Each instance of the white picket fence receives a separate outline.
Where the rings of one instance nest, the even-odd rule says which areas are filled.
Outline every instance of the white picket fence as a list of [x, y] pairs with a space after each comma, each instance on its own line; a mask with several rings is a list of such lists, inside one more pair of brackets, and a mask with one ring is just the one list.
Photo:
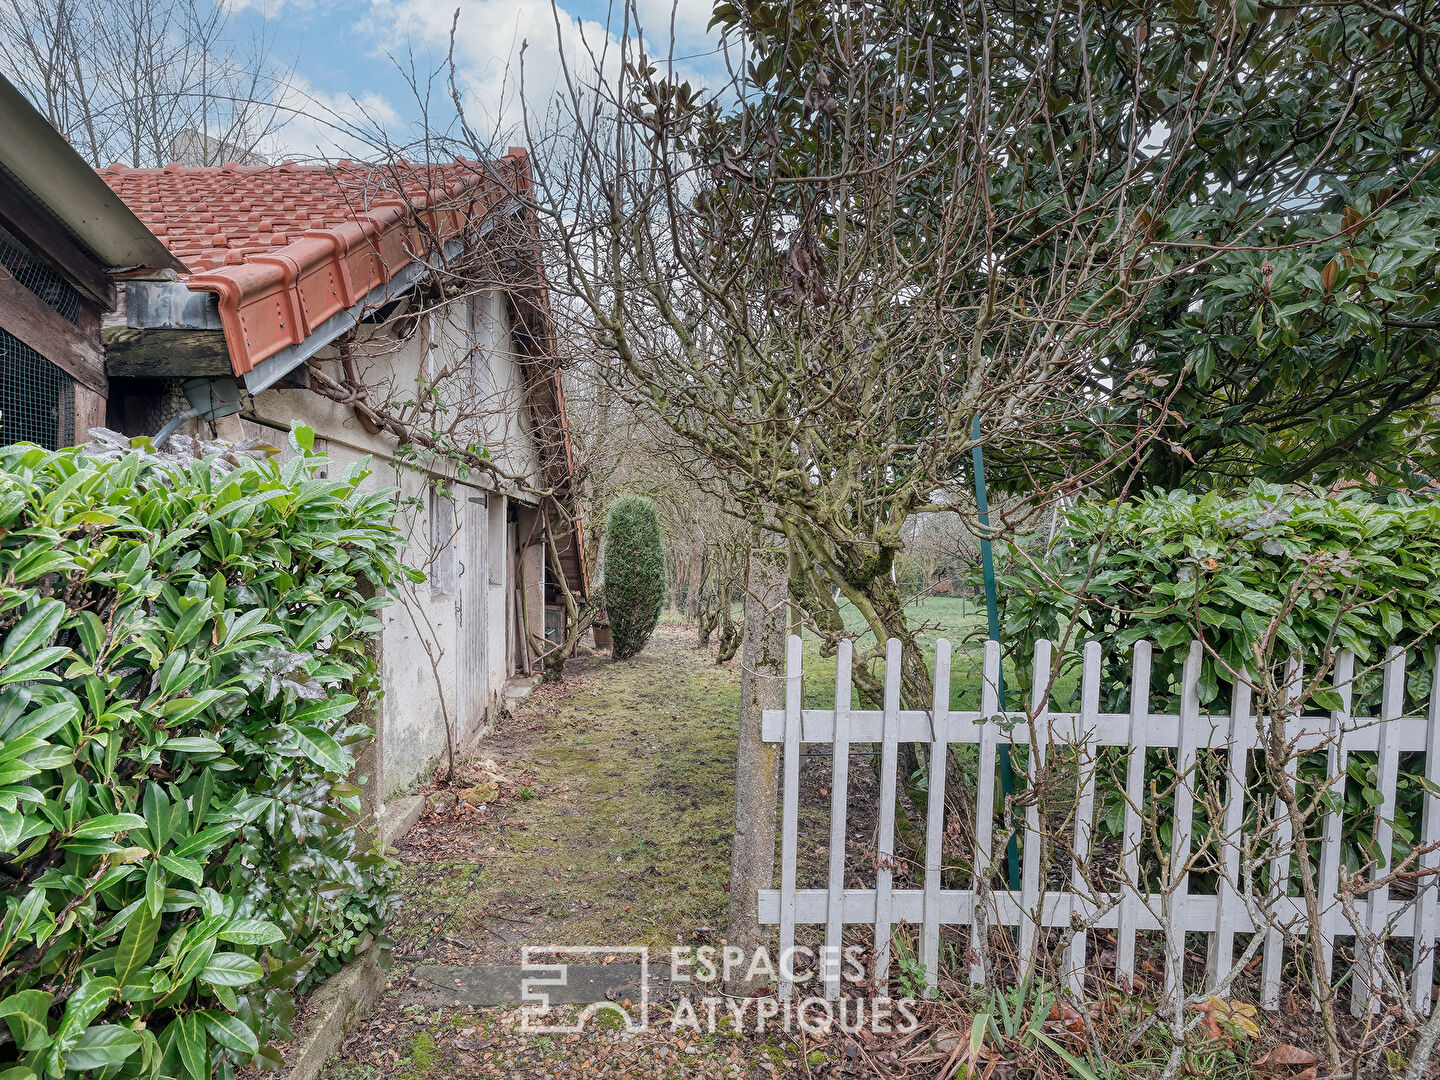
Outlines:
[[[1236, 936], [1256, 931], [1243, 896], [1237, 895], [1246, 793], [1246, 761], [1258, 738], [1249, 685], [1236, 686], [1228, 715], [1201, 712], [1197, 690], [1203, 655], [1201, 643], [1191, 643], [1184, 661], [1180, 713], [1166, 716], [1149, 712], [1152, 646], [1140, 641], [1133, 649], [1130, 712], [1100, 712], [1101, 653], [1097, 642], [1084, 648], [1079, 712], [1050, 711], [1045, 695], [1053, 656], [1050, 642], [1039, 642], [1034, 653], [1036, 730], [1048, 735], [1027, 758], [1030, 769], [1055, 747], [1075, 748], [1078, 762], [1097, 762], [1096, 746], [1128, 747], [1121, 881], [1141, 882], [1141, 808], [1147, 795], [1146, 748], [1176, 747], [1178, 768], [1189, 776], [1202, 749], [1224, 750], [1229, 771], [1221, 847], [1227, 870], [1216, 894], [1193, 894], [1184, 869], [1191, 859], [1195, 793], [1187, 782], [1176, 786], [1169, 886], [1152, 895], [1128, 884], [1121, 895], [1098, 892], [1082, 877], [1094, 826], [1096, 769], [1078, 768], [1072, 880], [1066, 891], [1043, 888], [1040, 843], [1023, 843], [1021, 890], [985, 889], [983, 910], [977, 910], [975, 889], [941, 888], [941, 851], [949, 744], [979, 744], [975, 881], [991, 877], [998, 747], [1030, 742], [1026, 713], [1011, 711], [1011, 733], [1003, 736], [998, 697], [1002, 650], [996, 641], [986, 642], [980, 710], [950, 710], [951, 643], [937, 642], [932, 710], [900, 709], [900, 642], [888, 641], [883, 710], [851, 709], [851, 645], [839, 647], [834, 709], [802, 709], [801, 641], [792, 635], [788, 647], [785, 708], [763, 714], [764, 741], [783, 744], [780, 888], [759, 893], [759, 922], [779, 926], [781, 965], [779, 994], [788, 999], [793, 986], [796, 925], [825, 925], [825, 957], [838, 958], [845, 924], [873, 926], [875, 981], [883, 982], [890, 970], [892, 929], [901, 922], [919, 928], [919, 955], [930, 989], [936, 987], [941, 925], [969, 925], [973, 941], [981, 925], [1014, 927], [1021, 965], [1033, 963], [1039, 929], [1083, 926], [1115, 932], [1117, 976], [1134, 976], [1137, 931], [1164, 933], [1167, 991], [1179, 980], [1187, 931], [1210, 934], [1208, 974], [1212, 984], [1234, 963]], [[1404, 716], [1405, 654], [1396, 648], [1384, 664], [1381, 716], [1351, 717], [1354, 657], [1337, 655], [1331, 682], [1343, 705], [1328, 716], [1294, 716], [1286, 724], [1298, 753], [1326, 753], [1329, 777], [1344, 777], [1349, 752], [1377, 752], [1379, 789], [1383, 794], [1374, 836], [1381, 851], [1390, 852], [1399, 757], [1408, 750], [1425, 753], [1424, 775], [1440, 791], [1440, 686], [1431, 694], [1427, 717]], [[1433, 875], [1419, 897], [1394, 898], [1383, 886], [1358, 902], [1367, 926], [1392, 938], [1413, 939], [1411, 992], [1418, 1009], [1429, 1011], [1440, 907]], [[878, 854], [874, 888], [843, 887], [850, 746], [879, 744]], [[901, 743], [927, 743], [930, 755], [924, 872], [915, 867], [920, 888], [895, 889], [893, 869], [898, 750]], [[827, 888], [797, 889], [801, 747], [805, 744], [832, 745]], [[1327, 811], [1319, 862], [1327, 970], [1337, 934], [1348, 934], [1338, 901], [1342, 814]], [[1282, 925], [1305, 933], [1301, 898], [1279, 894], [1291, 874], [1289, 821], [1277, 805], [1262, 809], [1276, 819], [1270, 880], [1281, 884], [1259, 902]], [[1285, 935], [1265, 921], [1261, 977], [1262, 1005], [1278, 1008]], [[1083, 996], [1089, 943], [1086, 931], [1071, 931], [1060, 974], [1072, 993]], [[1351, 1003], [1356, 1012], [1375, 1007], [1379, 984], [1358, 954]], [[1440, 797], [1425, 796], [1420, 843], [1440, 842]], [[822, 965], [825, 995], [833, 1000], [841, 992], [838, 963]], [[1038, 809], [1031, 804], [1022, 837], [1038, 835]], [[1421, 856], [1424, 870], [1440, 866], [1440, 850]], [[1301, 672], [1292, 664], [1289, 685], [1299, 688]]]

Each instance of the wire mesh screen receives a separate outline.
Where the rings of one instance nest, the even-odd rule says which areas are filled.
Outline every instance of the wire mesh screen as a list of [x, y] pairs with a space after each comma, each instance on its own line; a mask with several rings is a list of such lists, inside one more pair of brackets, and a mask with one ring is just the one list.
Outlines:
[[35, 258], [7, 233], [0, 229], [0, 264], [21, 284], [48, 306], [72, 322], [77, 321], [81, 303], [80, 294], [68, 281], [40, 260]]
[[74, 443], [74, 382], [69, 375], [9, 333], [0, 329], [0, 445], [28, 441], [52, 450]]

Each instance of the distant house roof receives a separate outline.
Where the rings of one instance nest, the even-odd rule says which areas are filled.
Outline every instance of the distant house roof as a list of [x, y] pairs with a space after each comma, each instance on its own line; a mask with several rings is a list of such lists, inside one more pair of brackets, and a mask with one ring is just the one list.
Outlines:
[[220, 138], [214, 137], [196, 129], [187, 127], [182, 129], [173, 136], [170, 142], [169, 158], [183, 166], [212, 166], [222, 162], [231, 162], [246, 166], [264, 166], [270, 164], [269, 158]]
[[173, 164], [161, 169], [134, 169], [115, 164], [99, 172], [101, 177], [188, 268], [187, 287], [217, 294], [221, 324], [235, 374], [243, 376], [271, 356], [302, 342], [326, 320], [367, 300], [439, 242], [456, 238], [470, 225], [530, 186], [525, 152], [516, 148], [499, 161], [382, 167], [346, 161], [321, 167], [300, 165], [189, 167]]

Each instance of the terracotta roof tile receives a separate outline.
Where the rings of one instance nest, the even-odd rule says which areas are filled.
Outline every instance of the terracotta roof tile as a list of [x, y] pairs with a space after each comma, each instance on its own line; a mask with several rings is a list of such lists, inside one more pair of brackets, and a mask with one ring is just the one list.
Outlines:
[[[514, 149], [496, 163], [457, 162], [438, 168], [410, 167], [398, 182], [393, 171], [345, 160], [329, 168], [293, 165], [192, 168], [173, 163], [162, 169], [133, 169], [115, 164], [99, 174], [190, 270], [188, 287], [216, 293], [226, 342], [236, 375], [243, 375], [287, 346], [303, 341], [320, 323], [355, 304], [410, 263], [426, 241], [416, 221], [423, 216], [430, 235], [452, 236], [512, 194], [527, 194], [531, 181], [525, 150]], [[560, 371], [548, 368], [535, 373], [549, 389], [550, 407], [558, 417], [562, 468], [567, 493], [575, 466]], [[573, 506], [569, 521], [573, 544], [561, 555], [573, 587], [588, 596], [583, 529]], [[547, 292], [542, 286], [534, 300], [547, 336], [552, 333]]]
[[217, 292], [227, 345], [236, 374], [242, 375], [287, 346], [301, 342], [320, 322], [355, 304], [413, 260], [430, 235], [450, 237], [512, 194], [528, 190], [530, 179], [525, 151], [516, 149], [495, 163], [457, 161], [443, 166], [404, 165], [391, 169], [348, 161], [329, 166], [259, 166], [185, 167], [173, 162], [162, 169], [136, 169], [114, 164], [99, 175], [188, 268], [190, 288]]

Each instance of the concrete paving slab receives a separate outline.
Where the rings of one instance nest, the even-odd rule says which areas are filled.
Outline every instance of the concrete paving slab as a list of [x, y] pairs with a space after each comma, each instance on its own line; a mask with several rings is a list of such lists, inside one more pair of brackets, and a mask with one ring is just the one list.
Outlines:
[[[526, 1003], [522, 983], [527, 980], [536, 981], [535, 992], [546, 994], [552, 1004], [583, 1004], [608, 1000], [639, 999], [641, 991], [642, 969], [638, 963], [567, 964], [563, 984], [558, 984], [558, 974], [542, 970], [539, 965], [529, 969], [514, 965], [472, 966], [420, 964], [410, 973], [423, 989], [444, 996], [449, 1002], [472, 1006], [514, 1008]], [[669, 964], [649, 965], [647, 982], [650, 1000], [659, 1000], [669, 992]]]

